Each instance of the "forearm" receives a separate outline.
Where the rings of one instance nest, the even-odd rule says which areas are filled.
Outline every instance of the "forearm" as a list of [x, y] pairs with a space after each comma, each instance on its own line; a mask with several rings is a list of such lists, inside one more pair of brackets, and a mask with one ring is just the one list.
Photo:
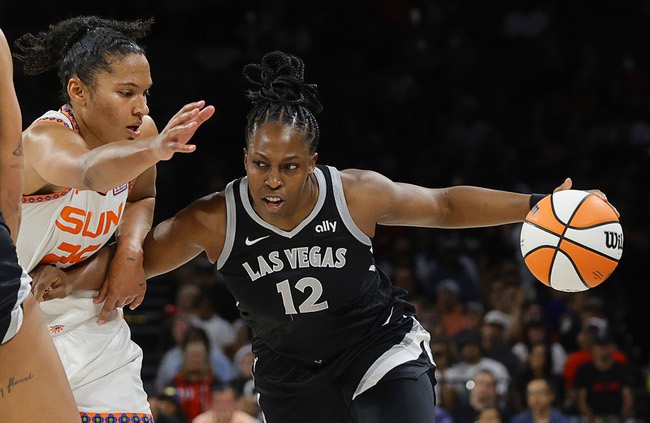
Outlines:
[[141, 256], [144, 240], [148, 233], [151, 229], [155, 204], [155, 197], [147, 197], [127, 204], [123, 217], [116, 235], [117, 245], [118, 252], [128, 254], [132, 252]]
[[446, 227], [469, 227], [492, 226], [520, 222], [524, 220], [530, 209], [530, 194], [524, 194], [467, 186], [458, 186], [445, 189], [446, 207]]
[[[21, 220], [22, 177], [22, 169], [18, 169], [21, 177], [17, 178], [12, 175], [7, 176], [8, 173], [14, 173], [12, 169], [7, 169], [11, 172], [4, 171], [0, 173], [0, 208], [4, 219], [11, 233], [14, 243], [16, 242]], [[4, 169], [3, 163], [0, 163], [0, 167]], [[16, 181], [15, 184], [10, 181]]]
[[71, 291], [90, 290], [99, 290], [105, 281], [109, 266], [114, 256], [116, 247], [114, 243], [105, 246], [98, 252], [89, 259], [84, 261], [77, 265], [64, 270], [72, 285]]
[[91, 150], [84, 155], [81, 161], [82, 171], [81, 182], [82, 188], [98, 191], [104, 191], [112, 189], [135, 179], [146, 170], [156, 164], [160, 159], [151, 147], [151, 139], [122, 141], [107, 144]]

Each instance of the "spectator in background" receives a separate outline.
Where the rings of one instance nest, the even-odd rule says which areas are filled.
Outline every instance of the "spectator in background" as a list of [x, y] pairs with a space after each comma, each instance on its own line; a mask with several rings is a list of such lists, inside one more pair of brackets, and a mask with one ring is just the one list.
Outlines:
[[160, 393], [157, 395], [149, 397], [149, 402], [155, 423], [190, 423], [180, 408], [177, 398], [173, 395], [164, 393]]
[[505, 313], [498, 310], [491, 310], [485, 314], [481, 328], [482, 348], [485, 356], [500, 362], [508, 369], [511, 380], [515, 380], [520, 374], [522, 365], [518, 358], [511, 350], [510, 337], [510, 326], [511, 318]]
[[214, 372], [223, 382], [229, 382], [236, 376], [237, 371], [233, 363], [222, 351], [211, 348], [207, 335], [203, 329], [192, 326], [189, 317], [185, 315], [178, 315], [173, 318], [171, 330], [175, 345], [164, 353], [158, 368], [154, 385], [155, 391], [160, 392], [167, 386], [175, 375], [179, 372], [183, 359], [184, 345], [191, 341], [199, 340], [204, 342], [209, 351], [210, 361]]
[[[590, 317], [584, 323], [584, 325], [578, 334], [576, 342], [580, 349], [568, 355], [563, 373], [563, 377], [565, 386], [565, 398], [563, 407], [564, 411], [570, 414], [578, 414], [577, 405], [577, 393], [574, 384], [574, 378], [578, 368], [587, 363], [592, 362], [592, 351], [595, 344], [595, 336], [600, 332], [609, 330], [607, 321], [597, 317]], [[627, 354], [621, 351], [615, 349], [612, 353], [612, 358], [617, 362], [626, 364], [629, 360]]]
[[430, 344], [432, 355], [436, 364], [435, 374], [437, 382], [435, 386], [436, 404], [437, 408], [443, 408], [448, 411], [452, 410], [458, 398], [458, 394], [454, 388], [449, 384], [446, 378], [446, 371], [455, 361], [455, 353], [452, 341], [445, 339], [432, 337]]
[[212, 404], [210, 408], [193, 419], [191, 423], [257, 423], [258, 420], [240, 409], [238, 409], [238, 395], [236, 390], [231, 386], [224, 384], [215, 384], [212, 393]]
[[515, 343], [512, 347], [512, 351], [518, 358], [521, 363], [525, 363], [530, 352], [533, 346], [543, 344], [547, 346], [550, 353], [550, 360], [549, 364], [554, 375], [561, 375], [564, 370], [565, 364], [567, 360], [567, 355], [565, 350], [561, 343], [554, 341], [551, 337], [545, 323], [540, 319], [536, 318], [528, 322], [524, 328], [521, 340]]
[[451, 279], [440, 281], [436, 289], [436, 296], [434, 308], [443, 327], [447, 337], [452, 337], [464, 329], [463, 320], [463, 306], [460, 300], [460, 289], [457, 282]]
[[562, 376], [552, 372], [551, 353], [548, 344], [537, 344], [532, 346], [530, 352], [527, 356], [525, 364], [521, 374], [515, 383], [515, 392], [518, 394], [517, 399], [519, 407], [523, 408], [526, 403], [526, 390], [530, 382], [537, 379], [544, 379], [554, 393], [555, 406], [562, 406], [564, 399], [564, 386]]
[[[572, 419], [568, 416], [563, 414], [557, 409], [553, 407], [556, 398], [555, 393], [548, 381], [544, 377], [532, 379], [528, 382], [525, 389], [526, 402], [528, 409], [514, 416], [510, 422], [513, 423], [537, 423], [541, 422], [548, 423], [570, 423]], [[539, 346], [535, 348], [543, 348]]]
[[183, 359], [180, 370], [172, 380], [171, 385], [174, 389], [175, 395], [178, 399], [180, 408], [188, 420], [191, 421], [197, 416], [207, 410], [211, 405], [212, 392], [214, 385], [221, 382], [213, 372], [209, 359], [209, 353], [208, 348], [204, 342], [199, 340], [191, 340], [185, 344]]
[[477, 421], [481, 413], [489, 409], [496, 409], [499, 413], [500, 421], [504, 421], [508, 422], [511, 414], [506, 398], [499, 394], [497, 388], [497, 380], [491, 371], [483, 369], [477, 372], [467, 385], [469, 392], [466, 401], [459, 401], [452, 412], [452, 416], [456, 422], [473, 422]]
[[239, 404], [240, 409], [253, 416], [257, 416], [260, 411], [257, 402], [257, 391], [256, 393], [253, 377], [253, 369], [255, 358], [251, 344], [245, 344], [237, 350], [234, 356], [234, 363], [238, 371], [237, 375], [230, 384], [236, 391], [238, 396], [240, 397]]
[[614, 355], [617, 349], [611, 334], [606, 330], [599, 330], [594, 336], [594, 343], [591, 349], [592, 361], [585, 363], [577, 369], [575, 376], [575, 387], [577, 391], [577, 404], [580, 415], [592, 421], [596, 419], [609, 423], [622, 423], [633, 416], [635, 401], [634, 393], [637, 376], [634, 369], [627, 363], [622, 363], [615, 361]]
[[467, 330], [480, 331], [482, 326], [485, 313], [485, 308], [480, 302], [476, 301], [471, 301], [463, 304], [463, 330]]
[[455, 339], [458, 352], [458, 361], [449, 367], [445, 373], [445, 377], [450, 386], [455, 390], [461, 400], [467, 398], [467, 385], [475, 376], [479, 371], [488, 370], [495, 379], [497, 392], [501, 397], [505, 398], [508, 392], [510, 380], [507, 368], [501, 363], [490, 358], [484, 357], [481, 345], [481, 337], [480, 332], [468, 332], [459, 333]]
[[193, 326], [202, 328], [207, 334], [211, 344], [211, 348], [226, 353], [228, 348], [236, 341], [236, 331], [232, 324], [217, 313], [215, 309], [212, 296], [207, 295], [205, 289], [196, 299], [192, 313], [190, 315], [190, 320]]
[[479, 300], [479, 294], [480, 278], [477, 265], [471, 257], [462, 253], [460, 243], [457, 238], [441, 238], [439, 242], [438, 253], [436, 257], [427, 259], [420, 257], [420, 261], [425, 260], [425, 262], [418, 265], [423, 294], [431, 301], [435, 300], [438, 294], [438, 287], [445, 281], [450, 280], [454, 280], [458, 286], [458, 295], [461, 302], [475, 301]]

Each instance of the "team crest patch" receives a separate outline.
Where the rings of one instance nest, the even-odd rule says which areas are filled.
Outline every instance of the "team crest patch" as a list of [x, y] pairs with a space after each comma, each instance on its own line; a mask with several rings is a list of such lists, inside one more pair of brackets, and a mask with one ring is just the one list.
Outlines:
[[49, 328], [50, 332], [53, 333], [59, 333], [63, 331], [65, 326], [66, 325], [60, 325], [56, 324], [58, 325], [51, 325]]
[[128, 184], [124, 184], [119, 187], [113, 189], [113, 195], [116, 196], [127, 189], [128, 188]]

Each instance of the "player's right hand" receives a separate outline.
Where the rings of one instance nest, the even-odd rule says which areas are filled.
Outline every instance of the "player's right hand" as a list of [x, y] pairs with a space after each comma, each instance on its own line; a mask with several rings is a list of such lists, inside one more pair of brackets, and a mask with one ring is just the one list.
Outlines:
[[73, 289], [73, 284], [64, 271], [52, 265], [38, 265], [30, 274], [32, 281], [32, 292], [38, 302], [48, 301], [54, 299], [67, 297]]
[[159, 160], [169, 160], [176, 153], [192, 153], [197, 147], [192, 144], [187, 144], [198, 128], [213, 115], [215, 110], [213, 106], [206, 106], [204, 100], [199, 101], [187, 104], [176, 113], [170, 120], [162, 131], [154, 138], [152, 146]]

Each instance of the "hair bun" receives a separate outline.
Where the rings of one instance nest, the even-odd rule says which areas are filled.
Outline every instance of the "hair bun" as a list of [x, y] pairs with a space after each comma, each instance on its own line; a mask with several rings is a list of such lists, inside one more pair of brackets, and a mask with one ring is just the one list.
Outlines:
[[262, 103], [277, 103], [289, 105], [301, 105], [316, 114], [323, 109], [318, 97], [318, 90], [316, 84], [305, 84], [304, 79], [304, 63], [300, 58], [280, 51], [275, 51], [264, 55], [261, 64], [250, 64], [245, 66], [243, 72], [245, 79], [258, 90], [249, 90], [248, 97], [255, 105]]

